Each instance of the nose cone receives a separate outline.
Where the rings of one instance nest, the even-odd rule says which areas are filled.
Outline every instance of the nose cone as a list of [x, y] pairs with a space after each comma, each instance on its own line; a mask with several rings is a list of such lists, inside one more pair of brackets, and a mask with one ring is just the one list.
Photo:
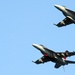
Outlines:
[[43, 50], [44, 50], [42, 45], [36, 44], [32, 44], [33, 47], [37, 48], [37, 49], [42, 51]]
[[32, 44], [33, 47], [38, 47], [40, 45], [36, 44]]
[[64, 11], [65, 7], [63, 6], [58, 5], [54, 5], [55, 7], [61, 11]]
[[57, 8], [62, 7], [59, 5], [53, 5]]

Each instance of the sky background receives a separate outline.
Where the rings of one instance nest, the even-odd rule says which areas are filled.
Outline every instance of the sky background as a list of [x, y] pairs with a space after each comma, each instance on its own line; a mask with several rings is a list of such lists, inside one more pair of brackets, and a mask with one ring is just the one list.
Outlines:
[[[44, 64], [37, 65], [33, 63], [32, 64], [32, 60], [36, 60], [43, 56], [42, 55], [37, 49], [36, 49], [31, 45], [35, 43], [37, 44], [41, 44], [57, 52], [61, 52], [67, 50], [71, 51], [75, 51], [75, 25], [73, 24], [70, 25], [65, 27], [59, 28], [53, 25], [55, 22], [56, 24], [65, 18], [63, 14], [53, 6], [56, 4], [61, 5], [63, 5], [70, 9], [75, 10], [75, 1], [69, 0], [70, 1], [60, 0], [1, 0], [0, 3], [0, 75], [64, 75], [73, 75], [75, 70], [75, 65], [69, 65], [64, 67], [65, 69], [65, 73], [62, 66], [58, 69], [55, 69], [54, 66], [55, 64], [51, 62], [46, 63], [43, 65]], [[75, 60], [75, 56], [68, 58], [70, 60]]]

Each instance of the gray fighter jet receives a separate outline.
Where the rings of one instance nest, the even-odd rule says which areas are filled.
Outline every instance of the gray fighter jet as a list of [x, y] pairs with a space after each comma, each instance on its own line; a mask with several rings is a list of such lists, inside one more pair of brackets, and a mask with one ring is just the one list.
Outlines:
[[49, 49], [42, 45], [37, 44], [33, 44], [33, 46], [39, 50], [43, 55], [41, 58], [35, 61], [31, 61], [37, 64], [45, 63], [46, 62], [51, 61], [55, 63], [55, 66], [53, 67], [58, 68], [61, 66], [67, 65], [70, 64], [75, 64], [75, 61], [72, 61], [66, 60], [66, 57], [69, 57], [75, 55], [75, 52], [69, 52], [68, 50], [64, 52], [54, 52], [54, 51]]
[[[65, 26], [70, 24], [75, 23], [75, 11], [73, 11], [65, 7], [66, 6], [55, 5], [55, 7], [63, 13], [66, 18], [62, 20], [62, 21], [57, 24], [53, 24], [59, 27]], [[58, 16], [59, 16], [59, 15], [58, 14]]]

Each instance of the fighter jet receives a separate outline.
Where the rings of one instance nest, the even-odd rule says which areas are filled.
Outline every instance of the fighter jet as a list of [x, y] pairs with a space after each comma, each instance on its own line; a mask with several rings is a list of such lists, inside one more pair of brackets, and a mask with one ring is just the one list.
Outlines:
[[57, 24], [53, 24], [59, 27], [65, 26], [73, 23], [75, 24], [75, 11], [73, 11], [65, 7], [66, 6], [55, 5], [55, 7], [63, 13], [66, 18], [62, 20], [62, 21]]
[[66, 60], [66, 58], [71, 56], [75, 55], [75, 52], [70, 52], [67, 50], [64, 52], [56, 52], [47, 48], [44, 46], [40, 44], [35, 44], [31, 45], [33, 46], [40, 51], [43, 55], [41, 58], [35, 61], [31, 61], [37, 64], [39, 64], [51, 61], [55, 63], [55, 66], [53, 67], [58, 68], [61, 66], [67, 65], [70, 64], [75, 64], [75, 61]]

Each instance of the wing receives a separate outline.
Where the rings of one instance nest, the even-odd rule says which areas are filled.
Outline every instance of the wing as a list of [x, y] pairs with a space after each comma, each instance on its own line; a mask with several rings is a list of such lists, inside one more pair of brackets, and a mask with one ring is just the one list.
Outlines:
[[57, 63], [56, 63], [54, 67], [57, 68], [59, 68], [61, 65]]
[[73, 11], [69, 9], [66, 8], [66, 10], [67, 10], [71, 13], [75, 15], [75, 11]]
[[75, 64], [75, 61], [64, 60], [66, 61], [64, 62], [67, 62], [69, 64]]
[[50, 61], [50, 58], [48, 56], [44, 56], [42, 57], [34, 62], [35, 61], [31, 61], [37, 64], [45, 63], [46, 62]]
[[67, 17], [63, 20], [57, 24], [54, 24], [59, 27], [60, 27], [68, 25], [72, 23], [74, 23], [69, 16]]
[[75, 55], [75, 52], [72, 52], [66, 51], [64, 52], [57, 52], [57, 56], [58, 55], [61, 57], [69, 57]]

